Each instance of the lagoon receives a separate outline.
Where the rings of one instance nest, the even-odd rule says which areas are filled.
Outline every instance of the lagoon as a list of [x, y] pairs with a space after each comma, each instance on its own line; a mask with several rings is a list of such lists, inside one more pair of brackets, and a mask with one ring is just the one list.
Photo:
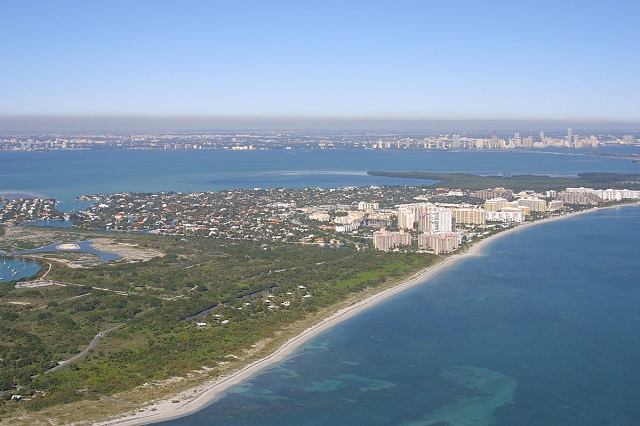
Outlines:
[[21, 259], [16, 259], [6, 258], [4, 252], [0, 252], [2, 256], [0, 260], [0, 283], [4, 283], [16, 281], [26, 278], [29, 278], [37, 274], [41, 269], [40, 265], [34, 262]]
[[97, 256], [97, 259], [93, 260], [70, 262], [76, 264], [102, 262], [106, 262], [116, 260], [122, 258], [122, 256], [117, 254], [107, 252], [99, 250], [93, 247], [93, 241], [78, 241], [76, 242], [57, 242], [40, 248], [20, 251], [10, 254], [19, 255], [25, 255], [37, 253], [55, 252], [80, 253], [88, 253]]

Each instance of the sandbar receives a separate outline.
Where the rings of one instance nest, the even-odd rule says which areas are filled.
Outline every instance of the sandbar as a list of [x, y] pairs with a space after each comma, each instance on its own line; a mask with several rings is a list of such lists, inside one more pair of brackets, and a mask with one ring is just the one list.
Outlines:
[[[596, 207], [588, 210], [561, 215], [538, 221], [523, 223], [516, 227], [492, 235], [474, 243], [465, 252], [448, 256], [438, 263], [415, 274], [394, 286], [383, 290], [336, 312], [288, 340], [274, 352], [236, 371], [182, 392], [168, 399], [151, 403], [142, 407], [145, 411], [140, 411], [96, 424], [101, 426], [114, 425], [131, 426], [149, 424], [182, 417], [198, 411], [222, 397], [227, 390], [254, 376], [263, 370], [285, 360], [305, 343], [336, 325], [389, 298], [414, 286], [425, 283], [436, 275], [464, 259], [481, 255], [486, 247], [497, 239], [533, 226], [596, 211]], [[605, 209], [633, 205], [637, 207], [640, 203], [628, 204], [598, 208]]]
[[64, 243], [56, 246], [56, 249], [61, 250], [67, 251], [68, 250], [79, 250], [80, 248], [81, 247], [77, 244], [73, 243]]

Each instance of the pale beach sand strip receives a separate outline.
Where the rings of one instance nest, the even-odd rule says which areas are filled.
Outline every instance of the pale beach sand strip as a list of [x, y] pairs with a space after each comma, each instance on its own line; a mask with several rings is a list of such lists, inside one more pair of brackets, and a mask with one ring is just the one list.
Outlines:
[[[431, 278], [464, 259], [481, 255], [484, 249], [495, 240], [530, 227], [595, 211], [595, 208], [577, 212], [538, 221], [525, 223], [513, 228], [498, 233], [474, 243], [466, 252], [449, 256], [437, 264], [423, 270], [395, 286], [381, 291], [336, 312], [287, 341], [275, 351], [269, 355], [248, 365], [237, 371], [183, 392], [169, 399], [157, 402], [144, 407], [145, 410], [98, 424], [103, 426], [112, 425], [130, 426], [154, 423], [185, 416], [193, 413], [214, 402], [232, 387], [254, 376], [261, 371], [286, 359], [305, 343], [343, 321], [413, 286], [426, 283]], [[605, 207], [599, 209], [622, 207], [631, 205], [638, 206], [640, 202], [618, 206]], [[170, 402], [179, 399], [178, 403]]]

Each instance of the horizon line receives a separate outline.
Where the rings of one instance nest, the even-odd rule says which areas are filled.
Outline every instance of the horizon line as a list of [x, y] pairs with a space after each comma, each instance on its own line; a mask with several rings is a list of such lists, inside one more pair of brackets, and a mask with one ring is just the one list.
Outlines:
[[303, 116], [248, 116], [196, 115], [137, 115], [115, 114], [111, 115], [47, 114], [34, 115], [18, 114], [0, 114], [0, 133], [33, 132], [81, 132], [118, 131], [228, 131], [235, 130], [239, 131], [332, 130], [376, 130], [437, 131], [444, 130], [453, 131], [521, 129], [530, 130], [534, 129], [555, 130], [571, 127], [575, 129], [622, 130], [638, 131], [640, 127], [640, 120], [593, 118], [407, 118], [363, 116], [359, 117]]

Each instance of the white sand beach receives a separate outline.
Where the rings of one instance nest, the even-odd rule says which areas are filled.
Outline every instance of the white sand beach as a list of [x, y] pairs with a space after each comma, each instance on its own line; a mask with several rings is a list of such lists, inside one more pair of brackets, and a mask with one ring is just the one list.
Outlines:
[[517, 227], [498, 233], [479, 241], [474, 244], [465, 252], [447, 257], [440, 262], [414, 275], [393, 287], [388, 288], [338, 311], [314, 325], [287, 341], [274, 352], [267, 356], [237, 371], [183, 392], [169, 399], [152, 403], [144, 407], [144, 411], [138, 411], [122, 417], [101, 423], [98, 425], [123, 425], [128, 426], [148, 424], [167, 420], [184, 416], [197, 411], [210, 404], [223, 395], [230, 388], [246, 380], [265, 369], [284, 360], [296, 351], [303, 344], [341, 322], [413, 286], [426, 283], [431, 278], [464, 259], [482, 254], [486, 246], [498, 239], [530, 227], [549, 222], [559, 220], [594, 211], [595, 208], [583, 211], [534, 222], [523, 223]]

